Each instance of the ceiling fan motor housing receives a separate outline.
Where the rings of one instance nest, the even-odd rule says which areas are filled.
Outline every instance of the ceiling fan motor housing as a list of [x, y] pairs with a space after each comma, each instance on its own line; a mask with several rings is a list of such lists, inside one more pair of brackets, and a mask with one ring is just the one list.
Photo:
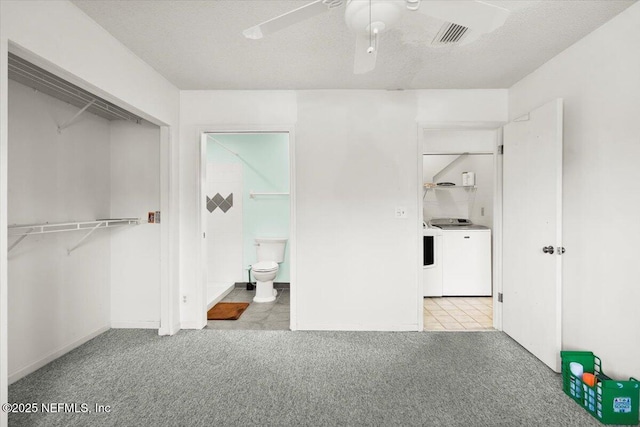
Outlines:
[[406, 9], [404, 1], [375, 0], [350, 0], [347, 4], [345, 12], [345, 21], [348, 27], [353, 31], [360, 34], [369, 34], [371, 29], [376, 29], [381, 32], [392, 27], [400, 18], [404, 10]]

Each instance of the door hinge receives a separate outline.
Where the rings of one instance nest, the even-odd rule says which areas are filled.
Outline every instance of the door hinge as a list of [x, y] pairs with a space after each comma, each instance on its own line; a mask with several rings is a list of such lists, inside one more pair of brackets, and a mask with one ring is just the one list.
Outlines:
[[504, 154], [504, 145], [502, 144], [498, 146], [498, 154]]
[[502, 303], [503, 301], [503, 293], [498, 293], [498, 302]]

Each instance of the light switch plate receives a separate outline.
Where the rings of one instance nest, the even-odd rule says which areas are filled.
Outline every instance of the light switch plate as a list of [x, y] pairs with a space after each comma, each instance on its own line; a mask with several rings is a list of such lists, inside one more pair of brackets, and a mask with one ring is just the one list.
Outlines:
[[395, 208], [395, 218], [398, 219], [406, 219], [407, 217], [407, 211], [406, 207], [400, 206], [399, 206]]

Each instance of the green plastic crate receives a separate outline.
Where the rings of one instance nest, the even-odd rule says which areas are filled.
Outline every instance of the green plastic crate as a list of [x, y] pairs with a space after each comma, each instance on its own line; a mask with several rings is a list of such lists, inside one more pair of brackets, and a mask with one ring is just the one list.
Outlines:
[[561, 351], [562, 365], [563, 389], [565, 393], [573, 399], [593, 416], [604, 424], [631, 425], [638, 425], [639, 418], [640, 382], [631, 377], [628, 381], [619, 381], [606, 379], [598, 382], [592, 388], [584, 383], [581, 378], [577, 378], [571, 373], [569, 365], [572, 362], [577, 362], [583, 365], [585, 373], [589, 372], [598, 375], [604, 375], [601, 360], [591, 352], [583, 351]]

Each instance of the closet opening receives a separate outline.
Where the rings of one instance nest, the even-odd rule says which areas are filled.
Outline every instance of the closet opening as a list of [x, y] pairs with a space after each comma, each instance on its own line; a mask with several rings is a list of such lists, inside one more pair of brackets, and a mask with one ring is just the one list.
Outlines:
[[161, 283], [166, 280], [161, 273], [161, 259], [165, 244], [162, 236], [167, 230], [162, 214], [163, 193], [168, 190], [161, 187], [161, 127], [10, 52], [8, 59], [8, 302], [8, 366], [10, 384], [111, 328], [138, 328], [161, 329]]

